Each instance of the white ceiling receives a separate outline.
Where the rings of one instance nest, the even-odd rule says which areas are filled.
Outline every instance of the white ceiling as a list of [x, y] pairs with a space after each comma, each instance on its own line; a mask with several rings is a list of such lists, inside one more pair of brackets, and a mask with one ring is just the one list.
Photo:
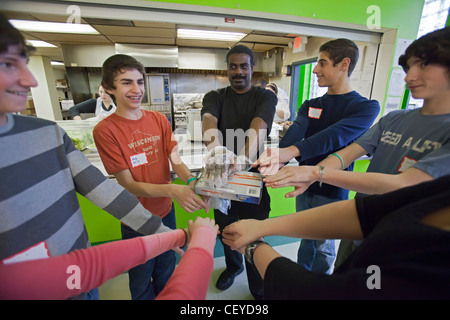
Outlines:
[[[229, 48], [238, 43], [219, 41], [193, 40], [177, 39], [177, 28], [203, 29], [224, 31], [242, 32], [248, 34], [239, 43], [246, 45], [256, 52], [264, 52], [276, 47], [285, 47], [298, 35], [285, 33], [263, 32], [254, 30], [244, 29], [239, 30], [233, 29], [203, 27], [192, 25], [181, 25], [173, 23], [166, 23], [142, 21], [96, 18], [82, 18], [80, 23], [85, 23], [90, 25], [100, 33], [99, 35], [90, 35], [36, 32], [22, 32], [27, 40], [42, 40], [58, 46], [57, 48], [38, 48], [36, 54], [48, 56], [53, 60], [62, 61], [63, 59], [62, 52], [60, 46], [62, 43], [73, 44], [109, 44], [113, 45], [117, 43], [126, 44], [140, 44], [163, 45], [186, 47]], [[1, 12], [9, 19], [34, 20], [38, 21], [59, 22], [67, 22], [67, 15], [44, 14], [6, 11]]]

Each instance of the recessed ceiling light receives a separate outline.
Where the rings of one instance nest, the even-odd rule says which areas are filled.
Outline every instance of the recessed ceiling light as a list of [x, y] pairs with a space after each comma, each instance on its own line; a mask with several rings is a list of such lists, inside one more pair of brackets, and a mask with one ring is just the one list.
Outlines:
[[245, 33], [229, 32], [218, 31], [204, 30], [182, 29], [177, 29], [177, 37], [181, 39], [192, 39], [205, 40], [228, 41], [239, 41], [246, 35]]
[[51, 61], [51, 65], [64, 65], [64, 63], [63, 62], [55, 61]]
[[25, 41], [34, 47], [58, 47], [50, 43], [44, 41], [38, 40], [27, 40]]
[[9, 22], [15, 27], [20, 30], [25, 31], [40, 32], [63, 33], [88, 34], [99, 34], [99, 32], [87, 24], [62, 23], [56, 22], [33, 21], [25, 20], [20, 20], [10, 19]]

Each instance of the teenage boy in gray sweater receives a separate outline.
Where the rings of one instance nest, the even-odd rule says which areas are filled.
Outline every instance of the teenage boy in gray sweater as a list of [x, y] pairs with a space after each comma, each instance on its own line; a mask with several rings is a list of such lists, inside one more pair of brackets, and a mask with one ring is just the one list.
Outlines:
[[[27, 46], [21, 33], [10, 25], [6, 18], [0, 15], [0, 175], [0, 247], [0, 263], [4, 263], [55, 256], [91, 246], [77, 198], [77, 192], [134, 229], [145, 235], [170, 230], [161, 223], [161, 219], [144, 208], [135, 197], [118, 184], [107, 179], [80, 151], [76, 149], [68, 136], [56, 123], [42, 119], [17, 115], [26, 108], [27, 94], [31, 87], [37, 87], [37, 82], [28, 68], [28, 52], [33, 49]], [[98, 298], [98, 290], [80, 295], [78, 299], [89, 297]]]

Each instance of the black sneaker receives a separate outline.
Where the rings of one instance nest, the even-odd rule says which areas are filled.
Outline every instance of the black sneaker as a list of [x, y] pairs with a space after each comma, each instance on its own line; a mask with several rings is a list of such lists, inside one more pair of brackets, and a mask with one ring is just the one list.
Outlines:
[[240, 274], [244, 270], [243, 266], [241, 269], [234, 273], [232, 273], [227, 269], [225, 269], [219, 277], [216, 284], [216, 288], [223, 291], [224, 290], [228, 289], [233, 283], [236, 276]]

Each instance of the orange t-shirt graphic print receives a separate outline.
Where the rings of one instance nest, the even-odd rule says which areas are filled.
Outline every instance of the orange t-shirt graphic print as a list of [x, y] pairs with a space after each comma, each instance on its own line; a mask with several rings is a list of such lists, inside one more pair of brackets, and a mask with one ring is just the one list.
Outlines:
[[145, 153], [146, 156], [147, 164], [151, 164], [158, 161], [158, 155], [159, 151], [158, 147], [158, 143], [161, 139], [161, 135], [154, 136], [150, 134], [141, 132], [140, 130], [136, 130], [136, 131], [132, 133], [132, 137], [131, 142], [129, 145], [137, 156], [137, 154]]

